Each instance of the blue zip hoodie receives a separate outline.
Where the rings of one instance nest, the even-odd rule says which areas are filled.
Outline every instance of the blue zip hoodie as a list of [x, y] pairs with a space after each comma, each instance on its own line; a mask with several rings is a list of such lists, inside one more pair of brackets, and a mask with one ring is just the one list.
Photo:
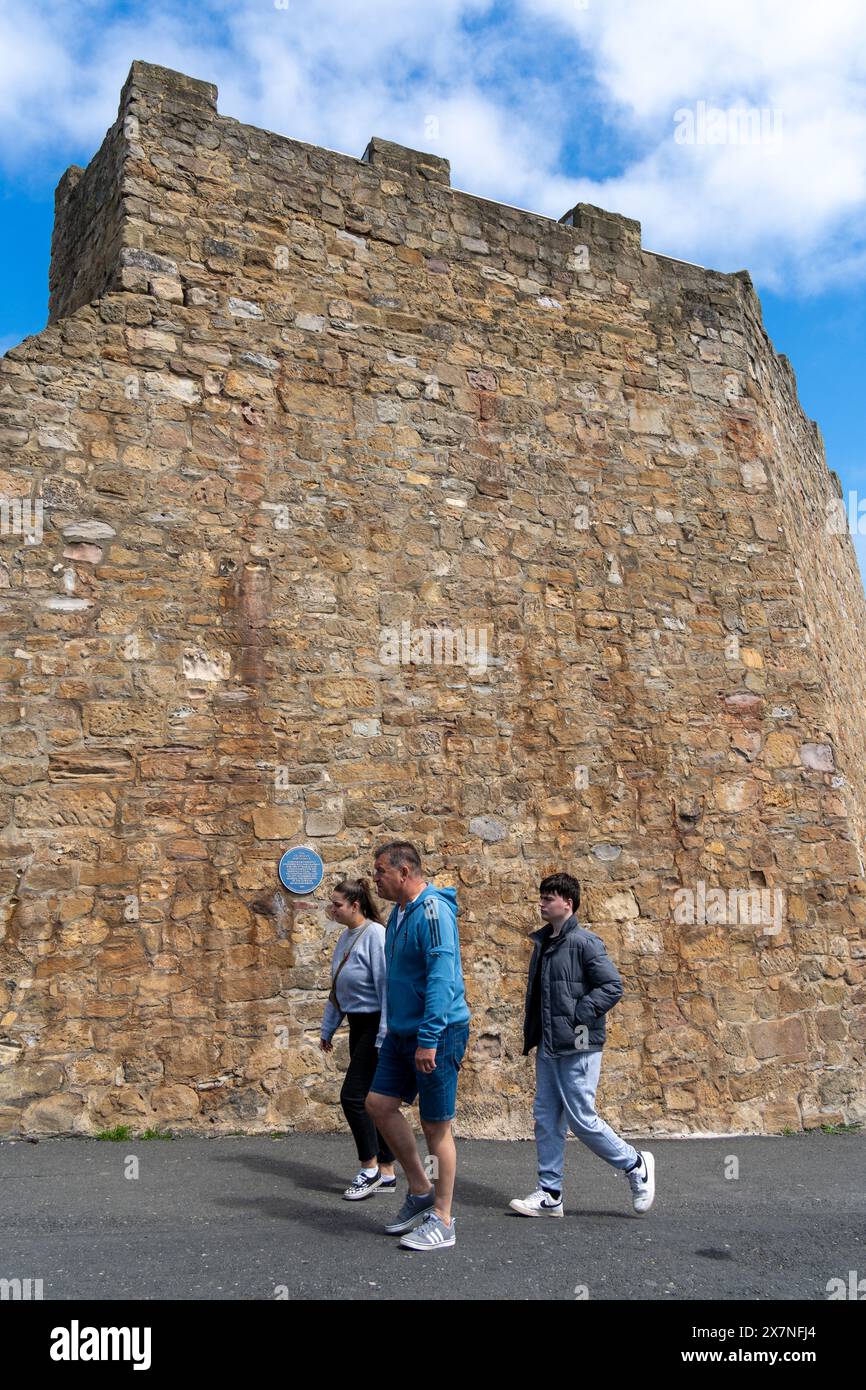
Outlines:
[[398, 928], [396, 924], [398, 905], [394, 905], [387, 924], [385, 946], [387, 973], [387, 1006], [388, 1032], [406, 1036], [417, 1036], [417, 1047], [436, 1048], [443, 1030], [450, 1024], [467, 1024], [471, 1016], [465, 998], [457, 923], [456, 889], [428, 885], [407, 908]]

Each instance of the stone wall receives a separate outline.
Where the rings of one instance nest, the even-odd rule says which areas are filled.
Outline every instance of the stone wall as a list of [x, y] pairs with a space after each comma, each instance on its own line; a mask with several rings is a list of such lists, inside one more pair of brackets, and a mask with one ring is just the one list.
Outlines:
[[120, 117], [86, 170], [73, 165], [66, 171], [55, 192], [55, 215], [49, 276], [49, 323], [94, 300], [109, 287], [122, 245], [126, 221], [123, 210], [123, 162], [128, 148]]
[[[635, 1133], [762, 1132], [861, 1118], [864, 1034], [862, 689], [864, 609], [851, 542], [817, 524], [833, 483], [786, 366], [766, 340], [751, 282], [643, 252], [638, 223], [581, 204], [557, 222], [451, 189], [447, 160], [373, 138], [361, 160], [290, 140], [220, 117], [210, 85], [136, 62], [95, 170], [117, 169], [105, 234], [93, 238], [69, 197], [54, 250], [54, 323], [0, 360], [0, 494], [43, 502], [42, 537], [3, 535], [0, 892], [0, 1132], [90, 1132], [117, 1122], [205, 1131], [343, 1127], [337, 1101], [346, 1041], [328, 1061], [316, 1047], [331, 947], [321, 903], [336, 875], [370, 869], [374, 844], [396, 834], [416, 841], [436, 882], [456, 884], [473, 1032], [461, 1088], [459, 1132], [493, 1137], [531, 1134], [532, 1063], [521, 1057], [522, 1000], [540, 876], [565, 866], [585, 883], [584, 920], [603, 937], [625, 980], [626, 996], [611, 1016], [600, 1100], [611, 1123]], [[677, 893], [780, 893], [779, 921], [728, 920], [682, 920]], [[278, 855], [292, 843], [315, 844], [328, 872], [315, 904], [293, 902], [277, 884]], [[395, 660], [388, 640], [434, 628], [456, 631], [475, 654], [444, 662]]]

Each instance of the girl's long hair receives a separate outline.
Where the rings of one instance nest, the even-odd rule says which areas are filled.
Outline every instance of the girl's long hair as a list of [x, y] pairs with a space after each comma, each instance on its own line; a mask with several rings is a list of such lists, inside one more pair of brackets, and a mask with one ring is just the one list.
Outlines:
[[333, 891], [340, 893], [349, 902], [358, 905], [365, 918], [381, 924], [381, 913], [373, 897], [370, 882], [364, 877], [356, 879], [345, 879], [338, 883]]

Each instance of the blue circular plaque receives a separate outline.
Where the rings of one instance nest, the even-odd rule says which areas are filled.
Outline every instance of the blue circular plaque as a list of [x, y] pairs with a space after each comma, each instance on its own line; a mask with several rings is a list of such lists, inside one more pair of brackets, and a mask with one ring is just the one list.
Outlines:
[[303, 845], [286, 850], [279, 862], [278, 872], [281, 883], [289, 891], [296, 894], [307, 894], [314, 891], [322, 881], [324, 871], [322, 857], [314, 850]]

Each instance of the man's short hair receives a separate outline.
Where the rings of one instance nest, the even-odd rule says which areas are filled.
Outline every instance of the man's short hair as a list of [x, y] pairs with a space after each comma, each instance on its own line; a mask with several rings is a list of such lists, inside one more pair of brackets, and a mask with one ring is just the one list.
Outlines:
[[578, 880], [567, 873], [558, 873], [546, 877], [541, 881], [539, 889], [540, 894], [555, 894], [572, 902], [573, 913], [579, 908], [581, 892]]
[[414, 875], [419, 875], [422, 867], [420, 855], [414, 845], [409, 842], [396, 840], [380, 845], [374, 852], [374, 862], [383, 855], [387, 856], [387, 861], [391, 868], [398, 868], [404, 866]]

